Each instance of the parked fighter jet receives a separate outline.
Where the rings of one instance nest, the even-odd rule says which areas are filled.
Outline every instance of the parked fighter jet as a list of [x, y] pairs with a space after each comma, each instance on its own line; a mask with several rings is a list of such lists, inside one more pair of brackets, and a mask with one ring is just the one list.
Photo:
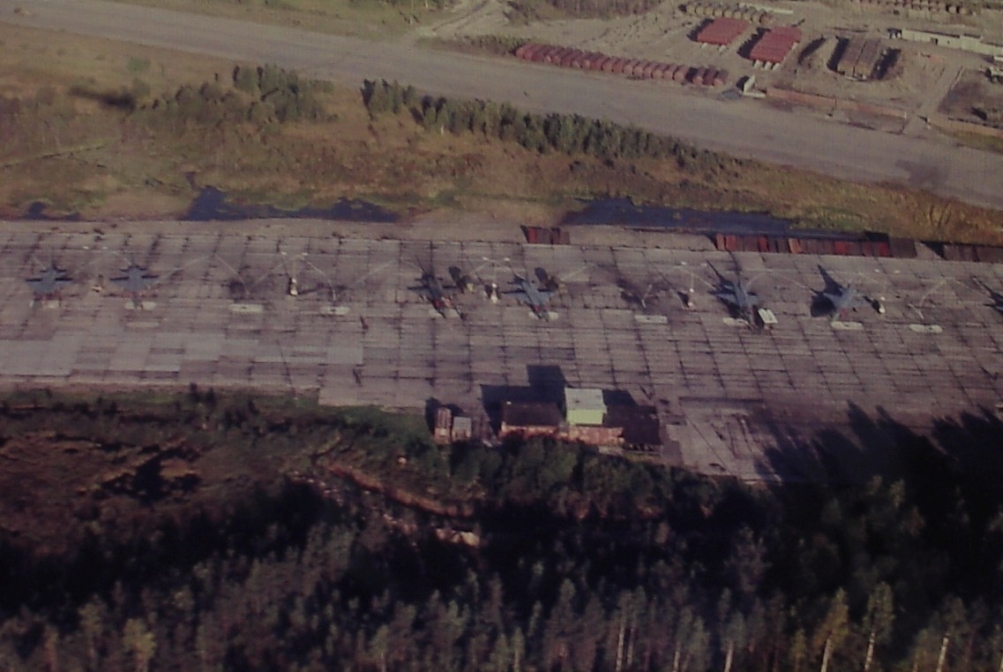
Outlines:
[[978, 285], [989, 294], [990, 299], [992, 303], [987, 304], [1003, 315], [1003, 294], [989, 287], [985, 282], [978, 278], [973, 277], [973, 282]]
[[513, 283], [516, 287], [516, 289], [506, 292], [529, 306], [535, 315], [543, 320], [548, 318], [547, 304], [555, 292], [553, 290], [541, 288], [536, 282], [531, 279], [523, 277], [517, 275]]
[[72, 284], [72, 280], [65, 271], [59, 268], [53, 263], [43, 268], [38, 276], [24, 279], [26, 283], [33, 292], [36, 298], [42, 298], [51, 296], [57, 293], [64, 286]]
[[455, 310], [451, 296], [449, 296], [441, 282], [433, 272], [423, 272], [420, 281], [420, 285], [410, 289], [419, 293], [430, 302], [435, 309], [445, 318], [448, 310]]
[[476, 286], [476, 282], [471, 274], [466, 273], [459, 266], [450, 266], [448, 270], [451, 278], [458, 291], [462, 293], [473, 292]]
[[850, 285], [842, 285], [831, 276], [823, 267], [819, 266], [819, 270], [825, 283], [825, 287], [822, 291], [817, 293], [812, 305], [811, 314], [815, 316], [829, 316], [834, 320], [842, 319], [846, 312], [871, 303], [869, 299]]
[[635, 305], [643, 311], [647, 311], [652, 304], [657, 303], [660, 293], [663, 289], [658, 282], [654, 281], [648, 282], [644, 284], [636, 284], [626, 277], [622, 277], [618, 280], [617, 285], [621, 292], [621, 298], [629, 304]]
[[110, 278], [111, 281], [132, 295], [134, 305], [139, 305], [139, 295], [154, 284], [159, 277], [155, 274], [148, 273], [146, 269], [132, 262], [131, 262], [127, 268], [121, 270], [125, 274], [119, 276]]
[[727, 279], [711, 266], [712, 270], [717, 274], [719, 281], [718, 288], [711, 293], [727, 305], [735, 316], [745, 320], [751, 325], [755, 324], [756, 309], [761, 305], [760, 297], [751, 290], [750, 284], [741, 277], [740, 270], [736, 281]]

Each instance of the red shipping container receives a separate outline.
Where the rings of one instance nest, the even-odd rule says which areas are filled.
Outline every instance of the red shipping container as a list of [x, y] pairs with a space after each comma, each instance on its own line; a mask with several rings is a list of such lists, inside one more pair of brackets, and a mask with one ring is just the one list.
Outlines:
[[549, 64], [554, 62], [554, 56], [565, 48], [554, 46], [548, 46], [535, 54], [534, 59], [536, 61]]
[[561, 56], [559, 63], [560, 67], [571, 67], [572, 63], [581, 56], [582, 51], [578, 50], [570, 50]]
[[559, 65], [564, 57], [572, 51], [572, 50], [566, 47], [554, 47], [546, 53], [543, 60], [547, 63]]
[[546, 49], [548, 45], [537, 43], [530, 43], [523, 52], [522, 57], [525, 60], [532, 60], [537, 57], [539, 53]]

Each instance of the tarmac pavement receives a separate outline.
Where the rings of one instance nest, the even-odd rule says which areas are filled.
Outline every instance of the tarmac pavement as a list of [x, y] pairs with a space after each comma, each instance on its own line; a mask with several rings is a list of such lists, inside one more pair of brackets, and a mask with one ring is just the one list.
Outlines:
[[[776, 459], [779, 438], [763, 431], [762, 414], [782, 415], [789, 430], [844, 423], [853, 408], [917, 424], [965, 412], [995, 413], [1003, 391], [1003, 316], [993, 308], [987, 288], [1003, 289], [1003, 266], [962, 262], [717, 252], [708, 250], [598, 245], [542, 246], [517, 242], [374, 239], [323, 234], [321, 226], [267, 228], [213, 223], [121, 224], [101, 227], [70, 223], [43, 234], [15, 222], [0, 225], [0, 387], [43, 386], [97, 389], [172, 387], [248, 388], [315, 397], [324, 403], [419, 409], [432, 399], [457, 405], [473, 417], [486, 417], [485, 403], [505, 391], [526, 388], [544, 369], [572, 386], [622, 390], [639, 403], [657, 406], [678, 463], [709, 473], [726, 473], [748, 479], [811, 478], [819, 464], [806, 447]], [[722, 276], [738, 278], [737, 267], [779, 321], [771, 329], [751, 329], [712, 294]], [[838, 280], [884, 302], [884, 315], [865, 305], [836, 321], [810, 315], [811, 302], [824, 285], [820, 266]], [[432, 270], [448, 285], [450, 266], [471, 276], [476, 289], [454, 297], [458, 315], [441, 316], [415, 290], [423, 271]], [[559, 279], [561, 287], [548, 306], [552, 319], [542, 320], [505, 293], [516, 274], [534, 276], [538, 268]], [[25, 281], [53, 261], [75, 281], [52, 297], [34, 297]], [[149, 290], [132, 297], [109, 280], [133, 261], [159, 277]], [[624, 298], [624, 284], [652, 288], [644, 309]], [[495, 282], [502, 291], [499, 303], [488, 301], [486, 289]], [[518, 241], [519, 228], [512, 225], [509, 241]], [[689, 293], [694, 307], [687, 309], [682, 298]]]

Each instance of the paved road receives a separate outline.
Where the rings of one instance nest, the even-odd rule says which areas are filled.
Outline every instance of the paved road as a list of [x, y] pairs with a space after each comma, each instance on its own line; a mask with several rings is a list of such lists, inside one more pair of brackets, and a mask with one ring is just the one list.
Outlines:
[[61, 30], [246, 61], [277, 63], [322, 78], [354, 84], [365, 78], [395, 79], [441, 95], [486, 98], [510, 102], [532, 111], [575, 112], [639, 126], [694, 142], [702, 147], [815, 170], [846, 178], [904, 183], [1003, 210], [1003, 156], [960, 147], [922, 127], [905, 136], [869, 130], [833, 122], [815, 115], [784, 112], [750, 100], [727, 102], [665, 82], [639, 82], [504, 59], [469, 56], [421, 49], [406, 44], [378, 43], [299, 30], [113, 3], [102, 0], [0, 0], [0, 20], [14, 24]]

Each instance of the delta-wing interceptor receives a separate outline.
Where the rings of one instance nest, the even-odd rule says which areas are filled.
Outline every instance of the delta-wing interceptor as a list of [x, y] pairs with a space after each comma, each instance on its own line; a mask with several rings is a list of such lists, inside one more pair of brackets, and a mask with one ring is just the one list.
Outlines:
[[513, 282], [516, 288], [505, 293], [528, 305], [536, 317], [543, 319], [548, 319], [547, 305], [554, 294], [553, 290], [543, 288], [531, 279], [517, 275]]
[[54, 263], [50, 263], [48, 266], [44, 267], [38, 275], [30, 278], [25, 278], [25, 282], [32, 291], [36, 298], [43, 298], [52, 296], [58, 293], [62, 287], [72, 284], [73, 280], [69, 276], [66, 271], [57, 267]]
[[761, 298], [751, 288], [751, 282], [746, 281], [738, 270], [736, 280], [727, 279], [711, 265], [719, 281], [718, 286], [711, 293], [728, 306], [734, 316], [743, 319], [750, 325], [756, 324], [756, 312], [762, 303]]
[[428, 301], [443, 317], [447, 316], [448, 311], [455, 311], [452, 296], [433, 271], [424, 271], [419, 279], [420, 285], [409, 288], [413, 291], [416, 291]]
[[811, 315], [816, 316], [827, 316], [835, 320], [840, 320], [844, 318], [847, 311], [855, 310], [859, 307], [872, 304], [871, 300], [850, 284], [843, 284], [839, 282], [823, 267], [819, 266], [819, 271], [822, 276], [825, 286], [823, 290], [817, 292], [812, 304]]
[[987, 284], [979, 278], [973, 276], [973, 282], [979, 286], [983, 290], [988, 293], [991, 303], [987, 304], [1002, 315], [1003, 315], [1003, 293], [997, 291], [993, 289]]
[[122, 270], [122, 275], [110, 278], [110, 281], [131, 295], [133, 300], [134, 305], [139, 305], [139, 298], [140, 294], [150, 288], [157, 280], [159, 276], [148, 272], [147, 269], [131, 262], [128, 267]]

